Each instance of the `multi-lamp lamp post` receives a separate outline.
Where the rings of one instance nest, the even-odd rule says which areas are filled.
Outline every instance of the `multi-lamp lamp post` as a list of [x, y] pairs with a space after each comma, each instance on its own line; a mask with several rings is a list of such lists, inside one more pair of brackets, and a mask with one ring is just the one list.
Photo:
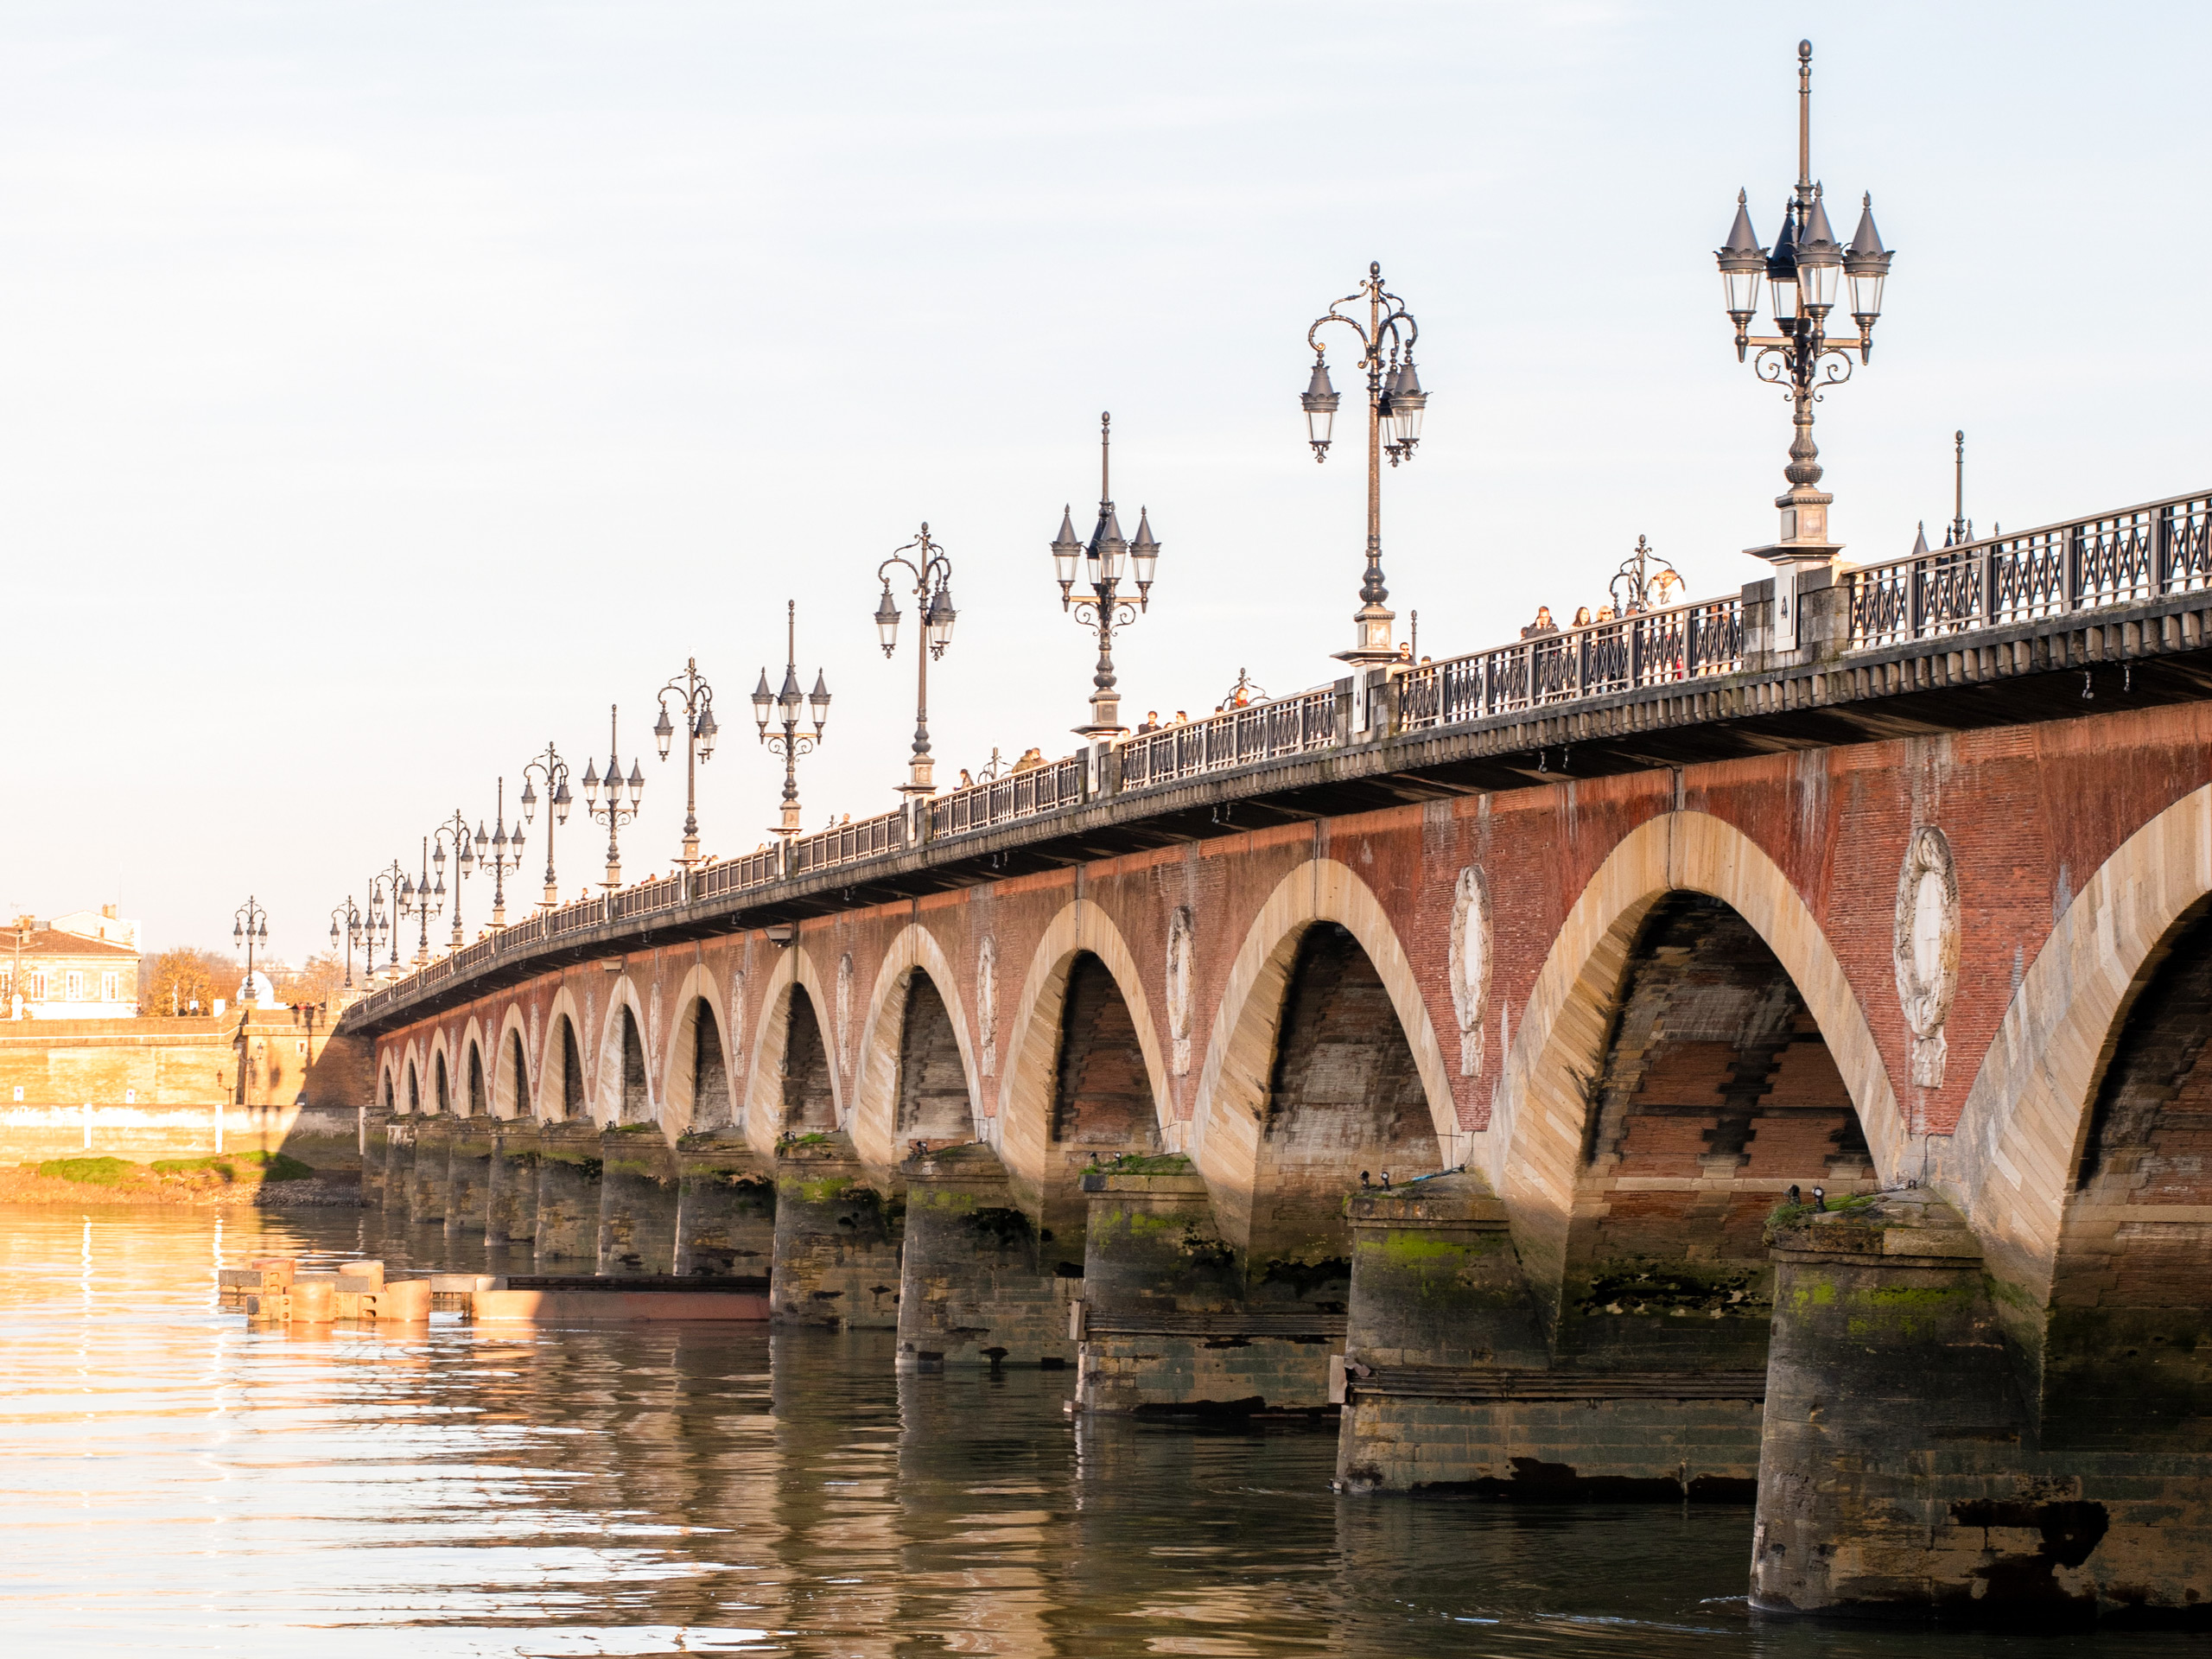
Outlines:
[[554, 858], [555, 830], [567, 821], [573, 798], [569, 787], [569, 768], [550, 741], [543, 754], [525, 764], [524, 784], [520, 803], [525, 822], [533, 822], [538, 798], [533, 786], [533, 778], [543, 778], [550, 813], [546, 833], [547, 858], [542, 903], [549, 907], [557, 905], [558, 898]]
[[893, 656], [901, 615], [893, 596], [888, 570], [899, 566], [913, 580], [912, 592], [924, 629], [918, 648], [917, 723], [912, 746], [909, 780], [896, 788], [910, 798], [934, 794], [933, 764], [927, 724], [927, 669], [931, 660], [941, 658], [950, 641], [957, 615], [950, 592], [951, 565], [943, 548], [932, 540], [925, 520], [917, 537], [883, 560], [877, 573], [884, 586], [874, 618], [886, 658]]
[[[1316, 354], [1311, 381], [1301, 399], [1317, 462], [1325, 461], [1340, 398], [1330, 378], [1319, 330], [1332, 322], [1351, 328], [1363, 348], [1356, 365], [1367, 370], [1368, 442], [1366, 569], [1359, 593], [1361, 607], [1354, 614], [1357, 644], [1336, 657], [1357, 666], [1395, 660], [1394, 621], [1381, 563], [1380, 510], [1381, 463], [1386, 455], [1393, 467], [1412, 458], [1420, 440], [1427, 399], [1413, 361], [1419, 326], [1402, 299], [1385, 289], [1378, 263], [1370, 263], [1369, 275], [1355, 292], [1338, 300], [1309, 327], [1307, 340]], [[1370, 315], [1364, 325], [1338, 308], [1366, 301]]]
[[[1798, 569], [1830, 563], [1841, 547], [1829, 539], [1828, 510], [1834, 497], [1816, 488], [1822, 475], [1813, 436], [1814, 407], [1826, 386], [1843, 384], [1852, 377], [1851, 351], [1866, 363], [1892, 253], [1883, 246], [1866, 195], [1853, 238], [1847, 249], [1837, 242], [1809, 163], [1809, 87], [1811, 42], [1799, 42], [1799, 177], [1788, 201], [1778, 240], [1770, 251], [1761, 246], [1751, 220], [1745, 193], [1739, 191], [1738, 212], [1726, 245], [1716, 252], [1740, 362], [1749, 349], [1758, 378], [1786, 389], [1792, 404], [1794, 434], [1784, 475], [1790, 487], [1775, 501], [1782, 514], [1778, 542], [1751, 551], [1774, 563], [1793, 591]], [[1827, 320], [1846, 281], [1857, 339], [1829, 340]], [[1776, 335], [1752, 335], [1763, 277], [1770, 291]]]
[[235, 947], [242, 946], [245, 957], [245, 974], [241, 1002], [255, 1002], [254, 955], [257, 944], [264, 948], [268, 942], [266, 912], [251, 894], [246, 903], [235, 912], [233, 938]]
[[372, 983], [376, 973], [375, 948], [379, 940], [386, 948], [386, 971], [397, 974], [399, 944], [393, 925], [400, 914], [400, 891], [405, 875], [403, 868], [396, 858], [387, 868], [373, 875], [368, 887], [371, 938], [366, 976]]
[[[603, 781], [588, 758], [582, 784], [588, 812], [594, 821], [607, 824], [609, 835], [604, 887], [610, 894], [620, 887], [620, 868], [618, 837], [620, 826], [635, 820], [645, 780], [638, 760], [634, 754], [626, 783], [621, 773], [617, 733], [618, 706], [610, 704], [610, 753]], [[603, 785], [606, 800], [599, 798]]]
[[[1102, 488], [1098, 519], [1087, 548], [1077, 537], [1071, 521], [1071, 507], [1064, 506], [1063, 525], [1051, 546], [1065, 611], [1071, 611], [1079, 625], [1095, 629], [1098, 646], [1090, 724], [1074, 728], [1077, 734], [1092, 739], [1118, 737], [1127, 730], [1119, 721], [1119, 694], [1111, 651], [1115, 631], [1133, 625], [1138, 614], [1147, 609], [1160, 550], [1149, 530], [1147, 512], [1143, 507], [1135, 543], [1124, 542], [1110, 493], [1110, 411], [1101, 416]], [[1119, 594], [1125, 564], [1139, 589], [1134, 601]], [[1073, 596], [1078, 563], [1088, 556], [1083, 575], [1090, 592], [1082, 597]]]
[[443, 894], [442, 874], [449, 839], [455, 855], [455, 881], [453, 893], [454, 912], [448, 948], [457, 950], [465, 943], [461, 899], [461, 882], [474, 873], [475, 861], [471, 836], [464, 814], [457, 807], [451, 818], [436, 828], [432, 842], [431, 860], [437, 879], [436, 893]]
[[[787, 601], [787, 669], [780, 690], [772, 694], [764, 666], [752, 698], [761, 741], [771, 753], [784, 760], [785, 773], [779, 821], [772, 830], [787, 842], [801, 831], [800, 799], [796, 786], [796, 760], [819, 747], [831, 698], [823, 671], [817, 670], [817, 684], [810, 694], [802, 694], [796, 671], [795, 601]], [[814, 729], [810, 734], [798, 731], [801, 703], [808, 705]], [[782, 729], [775, 734], [768, 730], [772, 708]], [[895, 607], [891, 625], [896, 630]]]
[[479, 863], [493, 872], [495, 883], [491, 925], [497, 929], [506, 925], [504, 912], [504, 876], [519, 868], [524, 839], [523, 826], [519, 822], [511, 836], [504, 825], [504, 776], [498, 779], [493, 833], [487, 838], [480, 820], [474, 840]]
[[350, 893], [342, 905], [334, 908], [332, 913], [331, 942], [334, 951], [338, 949], [342, 931], [344, 937], [345, 959], [344, 988], [351, 989], [353, 983], [353, 955], [354, 946], [366, 927], [372, 945], [374, 935], [372, 925], [367, 923], [362, 912], [356, 907]]
[[712, 708], [713, 689], [697, 672], [696, 658], [689, 658], [683, 673], [672, 678], [659, 692], [660, 715], [653, 730], [661, 760], [668, 760], [675, 729], [669, 713], [669, 699], [673, 695], [684, 713], [687, 756], [687, 798], [681, 862], [688, 872], [696, 866], [699, 856], [699, 841], [696, 812], [696, 779], [697, 765], [710, 760], [718, 731]]
[[[403, 878], [400, 892], [400, 915], [418, 917], [420, 931], [414, 963], [418, 969], [430, 960], [428, 934], [429, 918], [442, 911], [446, 889], [443, 880], [446, 842], [454, 834], [450, 825], [442, 825], [423, 839], [421, 869], [416, 878]], [[473, 861], [464, 823], [460, 837], [461, 857], [456, 868], [456, 883], [466, 874]], [[459, 943], [459, 900], [456, 888], [454, 943]]]

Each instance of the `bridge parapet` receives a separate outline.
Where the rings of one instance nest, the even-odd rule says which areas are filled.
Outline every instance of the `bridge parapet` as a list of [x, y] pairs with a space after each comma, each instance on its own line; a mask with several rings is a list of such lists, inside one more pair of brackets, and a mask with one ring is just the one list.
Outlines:
[[[2212, 491], [2196, 493], [1871, 566], [1785, 573], [1746, 585], [1738, 595], [1647, 612], [1435, 662], [1383, 667], [1326, 686], [1136, 736], [700, 869], [539, 912], [353, 1003], [340, 1022], [357, 1032], [529, 958], [816, 894], [874, 891], [897, 871], [1004, 861], [1009, 848], [1116, 824], [1183, 815], [1201, 803], [1218, 826], [1239, 803], [1299, 800], [1297, 817], [1313, 817], [1323, 785], [1357, 807], [1459, 789], [1523, 786], [1564, 775], [1593, 775], [1669, 764], [1671, 748], [1696, 758], [1846, 740], [1850, 722], [1832, 717], [1845, 705], [1875, 699], [1918, 699], [1910, 719], [1929, 729], [2053, 717], [2055, 699], [1993, 714], [1986, 696], [1955, 723], [1925, 706], [1926, 693], [2203, 648], [2212, 621], [2201, 600], [2212, 590]], [[2160, 697], [2202, 695], [2185, 668]], [[1395, 798], [1380, 779], [1427, 776]], [[1808, 735], [1781, 729], [1788, 719], [1811, 720]], [[1857, 722], [1870, 733], [1887, 727], [1872, 713]]]

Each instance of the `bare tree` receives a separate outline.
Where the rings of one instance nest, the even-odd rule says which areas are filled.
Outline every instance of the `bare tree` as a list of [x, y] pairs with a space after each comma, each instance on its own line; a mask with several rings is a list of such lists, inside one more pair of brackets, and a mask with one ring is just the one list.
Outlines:
[[278, 1001], [289, 1005], [326, 1004], [341, 987], [345, 975], [345, 963], [335, 953], [325, 952], [311, 956], [302, 968], [295, 971], [281, 964], [271, 964], [269, 970]]
[[139, 1000], [142, 1013], [148, 1016], [190, 1015], [196, 1011], [202, 1015], [212, 1013], [216, 998], [233, 999], [241, 973], [226, 954], [206, 950], [179, 946], [148, 958], [141, 967]]

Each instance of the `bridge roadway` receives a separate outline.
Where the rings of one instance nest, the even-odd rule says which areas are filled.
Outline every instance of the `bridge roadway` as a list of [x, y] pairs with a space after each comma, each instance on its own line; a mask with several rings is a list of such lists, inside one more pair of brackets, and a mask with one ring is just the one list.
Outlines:
[[2212, 1599], [2211, 1375], [2197, 1353], [2212, 1274], [2206, 1011], [2212, 998], [2212, 504], [2198, 494], [1885, 565], [1800, 572], [1795, 637], [1776, 627], [1776, 587], [1338, 684], [1138, 740], [702, 873], [543, 914], [353, 1005], [340, 1032], [374, 1050], [374, 1179], [420, 1223], [531, 1244], [548, 1270], [767, 1275], [779, 1320], [897, 1328], [901, 1365], [1074, 1364], [1079, 1408], [1186, 1414], [1338, 1412], [1344, 1489], [1662, 1499], [1757, 1497], [1753, 1599], [1778, 1610], [2192, 1623]]

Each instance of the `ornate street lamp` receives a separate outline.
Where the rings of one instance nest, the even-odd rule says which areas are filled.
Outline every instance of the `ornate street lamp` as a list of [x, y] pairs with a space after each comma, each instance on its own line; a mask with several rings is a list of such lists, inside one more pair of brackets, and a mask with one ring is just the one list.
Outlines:
[[[558, 898], [554, 858], [555, 833], [556, 826], [566, 823], [573, 800], [569, 787], [569, 768], [550, 741], [545, 753], [529, 762], [524, 768], [524, 786], [519, 801], [526, 822], [533, 821], [538, 798], [533, 787], [533, 775], [544, 779], [550, 813], [546, 835], [547, 857], [542, 903], [549, 907], [557, 905]], [[519, 847], [519, 832], [515, 840]]]
[[369, 885], [367, 979], [373, 983], [376, 971], [376, 949], [382, 943], [387, 952], [386, 969], [396, 976], [397, 965], [397, 944], [393, 934], [393, 922], [401, 913], [400, 893], [405, 874], [396, 858], [388, 869], [373, 875]]
[[[1770, 251], [1759, 245], [1743, 191], [1730, 235], [1717, 256], [1739, 361], [1753, 348], [1755, 372], [1764, 380], [1786, 388], [1793, 404], [1794, 435], [1784, 474], [1790, 488], [1776, 500], [1782, 515], [1779, 542], [1751, 551], [1788, 571], [1831, 563], [1841, 547], [1829, 539], [1828, 509], [1834, 496], [1816, 489], [1822, 474], [1813, 435], [1814, 406], [1826, 386], [1844, 384], [1852, 375], [1851, 350], [1866, 363], [1892, 253], [1883, 246], [1871, 213], [1871, 193], [1863, 198], [1862, 215], [1848, 248], [1838, 245], [1809, 163], [1809, 80], [1812, 43], [1801, 40], [1798, 49], [1800, 105], [1798, 181], [1786, 207], [1779, 238]], [[1857, 339], [1836, 344], [1827, 339], [1828, 318], [1846, 280]], [[1749, 333], [1758, 307], [1761, 275], [1770, 291], [1776, 335], [1758, 337]]]
[[895, 551], [880, 565], [878, 574], [884, 585], [874, 619], [886, 658], [894, 654], [900, 613], [893, 597], [887, 570], [897, 565], [913, 578], [912, 590], [924, 630], [918, 656], [917, 723], [912, 749], [909, 781], [896, 787], [908, 797], [925, 797], [934, 793], [933, 766], [927, 726], [926, 680], [929, 661], [941, 657], [950, 643], [957, 614], [950, 594], [950, 565], [942, 548], [931, 540], [925, 520], [917, 538]]
[[480, 819], [474, 842], [479, 864], [492, 870], [495, 881], [492, 926], [504, 929], [504, 876], [518, 869], [524, 840], [524, 828], [519, 822], [511, 836], [504, 824], [504, 776], [498, 779], [494, 829], [488, 839]]
[[718, 730], [712, 707], [713, 688], [699, 676], [695, 658], [688, 659], [684, 674], [672, 678], [659, 692], [660, 715], [653, 730], [662, 761], [668, 760], [675, 728], [669, 714], [669, 699], [673, 694], [684, 711], [687, 758], [687, 800], [681, 862], [688, 872], [698, 861], [698, 837], [696, 814], [696, 773], [697, 764], [710, 760]]
[[[1082, 578], [1090, 590], [1087, 597], [1071, 597], [1086, 549], [1076, 537], [1070, 509], [1065, 507], [1058, 537], [1051, 544], [1065, 612], [1071, 609], [1079, 625], [1095, 629], [1098, 645], [1090, 725], [1074, 728], [1078, 734], [1092, 739], [1117, 737], [1127, 731], [1118, 719], [1118, 693], [1112, 655], [1113, 632], [1133, 624], [1138, 613], [1148, 608], [1148, 592], [1154, 578], [1160, 549], [1148, 527], [1148, 514], [1142, 507], [1135, 543], [1123, 541], [1110, 493], [1110, 412], [1102, 414], [1102, 492], [1098, 520], [1088, 548]], [[1126, 566], [1138, 588], [1135, 602], [1117, 594]]]
[[461, 882], [473, 873], [475, 861], [471, 835], [464, 815], [457, 807], [451, 818], [435, 830], [430, 859], [438, 880], [435, 892], [442, 896], [444, 891], [442, 878], [447, 844], [449, 840], [455, 852], [455, 880], [453, 895], [454, 907], [449, 949], [458, 950], [465, 942], [461, 901]]
[[429, 917], [442, 912], [445, 890], [442, 877], [443, 852], [441, 846], [435, 888], [432, 887], [429, 836], [423, 839], [419, 877], [403, 879], [399, 891], [399, 914], [419, 917], [421, 931], [413, 963], [418, 969], [430, 961], [427, 931]]
[[236, 912], [233, 933], [234, 947], [242, 946], [245, 955], [245, 975], [242, 1002], [252, 1001], [254, 989], [254, 954], [257, 944], [265, 948], [268, 941], [266, 926], [267, 912], [251, 894], [245, 904]]
[[[618, 835], [620, 825], [635, 820], [645, 781], [635, 755], [626, 783], [622, 775], [616, 738], [618, 706], [610, 704], [610, 754], [603, 781], [596, 773], [589, 759], [582, 782], [588, 812], [594, 821], [605, 823], [610, 830], [604, 886], [610, 894], [621, 885]], [[602, 785], [606, 792], [603, 804], [599, 798]]]
[[1955, 431], [1955, 515], [1946, 536], [1946, 547], [1962, 545], [1973, 540], [1972, 524], [1963, 514], [1963, 460], [1964, 435], [1962, 429]]
[[[1380, 516], [1380, 463], [1386, 454], [1393, 467], [1413, 456], [1421, 436], [1427, 393], [1421, 389], [1413, 359], [1418, 325], [1400, 298], [1384, 289], [1378, 263], [1370, 263], [1369, 276], [1354, 293], [1337, 301], [1308, 330], [1308, 342], [1317, 353], [1309, 386], [1301, 397], [1317, 463], [1325, 460], [1340, 396], [1331, 383], [1319, 330], [1332, 322], [1351, 328], [1363, 347], [1356, 364], [1367, 371], [1369, 410], [1366, 568], [1355, 617], [1357, 643], [1352, 650], [1335, 654], [1338, 659], [1360, 665], [1395, 660], [1394, 613], [1384, 606], [1388, 596], [1381, 562]], [[1365, 325], [1337, 308], [1365, 299], [1370, 312]]]
[[[832, 696], [819, 669], [814, 691], [803, 696], [796, 671], [795, 635], [795, 601], [787, 601], [787, 665], [781, 690], [772, 694], [764, 667], [752, 699], [761, 740], [771, 753], [784, 759], [785, 772], [779, 822], [772, 831], [788, 839], [801, 831], [800, 803], [796, 785], [796, 760], [818, 747]], [[814, 729], [810, 734], [798, 731], [802, 702], [806, 703]], [[768, 731], [772, 709], [781, 728], [779, 734]], [[895, 630], [897, 616], [894, 609], [890, 626]]]
[[345, 942], [345, 988], [351, 988], [353, 985], [352, 964], [353, 948], [364, 931], [365, 918], [349, 894], [342, 905], [334, 909], [332, 915], [331, 942], [334, 951], [338, 948], [342, 927]]

